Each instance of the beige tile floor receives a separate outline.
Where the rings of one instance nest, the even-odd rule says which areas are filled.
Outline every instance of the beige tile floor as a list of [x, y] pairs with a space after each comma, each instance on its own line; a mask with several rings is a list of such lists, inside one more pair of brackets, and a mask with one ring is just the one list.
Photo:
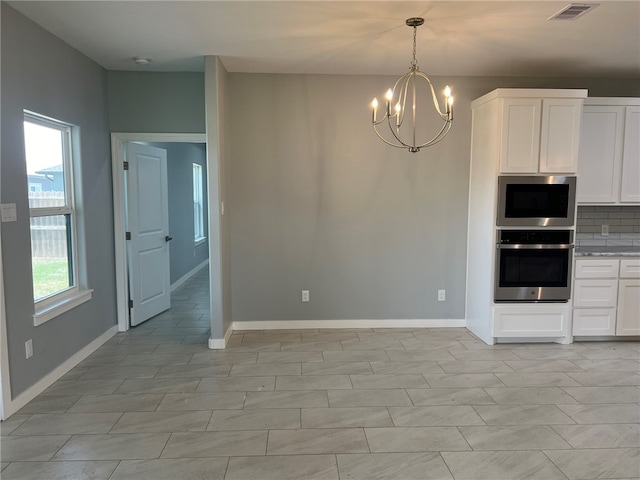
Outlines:
[[124, 334], [119, 334], [1, 426], [1, 480], [147, 480], [419, 479], [492, 480], [529, 479], [640, 479], [640, 343], [616, 343], [532, 344], [487, 346], [462, 329], [390, 329], [247, 331], [234, 333], [226, 351], [211, 351], [206, 348], [209, 324], [206, 274], [202, 274], [173, 294], [173, 309]]

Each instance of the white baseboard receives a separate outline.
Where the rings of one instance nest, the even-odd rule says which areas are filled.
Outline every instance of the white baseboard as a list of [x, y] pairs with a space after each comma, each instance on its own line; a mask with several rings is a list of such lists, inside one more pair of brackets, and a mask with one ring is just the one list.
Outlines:
[[171, 292], [172, 292], [183, 284], [202, 269], [206, 267], [209, 263], [209, 260], [207, 259], [188, 272], [171, 285], [170, 288]]
[[268, 330], [291, 329], [311, 329], [330, 328], [334, 329], [351, 328], [441, 328], [445, 327], [454, 328], [466, 327], [466, 319], [348, 319], [346, 320], [294, 320], [286, 321], [282, 320], [270, 321], [253, 321], [233, 322], [233, 329], [238, 331], [243, 330]]
[[224, 339], [216, 339], [210, 338], [208, 341], [208, 345], [209, 349], [224, 349], [229, 340], [229, 339], [233, 332], [234, 328], [233, 329], [234, 325], [232, 321], [229, 325], [224, 335]]
[[101, 346], [118, 333], [118, 326], [114, 325], [108, 330], [65, 361], [48, 374], [15, 398], [4, 404], [4, 413], [5, 419], [12, 415], [27, 404], [32, 400], [43, 392], [64, 375], [94, 352]]

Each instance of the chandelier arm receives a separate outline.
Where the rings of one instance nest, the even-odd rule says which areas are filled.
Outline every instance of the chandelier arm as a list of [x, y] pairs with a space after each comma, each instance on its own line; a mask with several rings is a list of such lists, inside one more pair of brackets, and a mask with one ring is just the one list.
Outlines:
[[401, 148], [409, 148], [413, 146], [406, 143], [400, 138], [399, 134], [395, 132], [392, 126], [390, 119], [388, 119], [388, 122], [389, 128], [394, 138], [398, 141], [400, 145], [395, 145]]
[[[415, 146], [416, 144], [416, 101], [417, 97], [416, 84], [416, 73], [414, 72], [411, 78], [412, 88], [412, 127], [413, 125], [412, 132], [412, 145]], [[415, 32], [416, 28], [414, 26], [414, 45], [415, 43]]]
[[430, 87], [432, 95], [433, 102], [436, 109], [438, 113], [443, 119], [447, 119], [448, 117], [446, 113], [447, 112], [443, 113], [440, 109], [439, 102], [438, 102], [436, 93], [433, 85], [427, 75], [426, 75], [422, 72], [418, 71], [417, 74], [421, 76], [422, 78], [426, 80]]
[[398, 143], [391, 142], [384, 138], [378, 131], [376, 127], [384, 122], [385, 118], [373, 124], [376, 135], [387, 144], [394, 147], [399, 148], [418, 149], [434, 145], [442, 140], [448, 133], [452, 125], [452, 121], [448, 119], [440, 130], [431, 140], [419, 145], [411, 145], [404, 142], [395, 132], [391, 123], [391, 117], [385, 117], [391, 133]]
[[408, 148], [408, 146], [403, 144], [399, 145], [391, 142], [384, 138], [378, 131], [376, 127], [376, 125], [374, 125], [374, 131], [376, 134], [382, 141], [390, 146], [398, 148]]
[[449, 130], [451, 125], [450, 123], [445, 123], [445, 124], [438, 134], [430, 141], [428, 142], [431, 146], [432, 145], [439, 142], [440, 141], [445, 137]]
[[401, 87], [398, 96], [398, 102], [401, 103], [401, 112], [399, 115], [398, 121], [397, 123], [398, 127], [402, 126], [404, 118], [404, 113], [406, 109], [406, 100], [407, 96], [408, 82], [409, 78], [413, 72], [413, 70], [411, 70], [398, 79], [394, 85], [393, 91], [394, 95], [399, 84]]
[[385, 122], [387, 119], [386, 114], [381, 120], [374, 122], [372, 122], [373, 126], [376, 127], [376, 126], [381, 124]]
[[429, 147], [430, 146], [434, 145], [442, 140], [446, 136], [450, 129], [452, 124], [451, 122], [446, 122], [445, 124], [438, 134], [429, 141], [423, 144], [417, 146], [417, 148]]

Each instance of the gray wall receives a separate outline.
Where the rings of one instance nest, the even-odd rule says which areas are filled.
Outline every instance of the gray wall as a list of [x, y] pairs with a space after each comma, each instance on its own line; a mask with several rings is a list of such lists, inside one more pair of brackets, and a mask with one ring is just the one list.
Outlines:
[[172, 284], [206, 260], [208, 259], [208, 240], [198, 246], [194, 244], [193, 200], [193, 187], [192, 164], [197, 163], [203, 167], [203, 193], [205, 200], [204, 218], [206, 233], [208, 212], [206, 184], [206, 144], [180, 143], [150, 143], [150, 145], [167, 150], [168, 188], [169, 212], [169, 233], [173, 239], [170, 245], [170, 280]]
[[[210, 269], [211, 339], [222, 339], [232, 323], [231, 284], [231, 247], [229, 243], [230, 232], [229, 195], [227, 194], [229, 154], [227, 108], [228, 73], [217, 56], [206, 56], [205, 64], [206, 88], [205, 86], [208, 157], [208, 192], [210, 206], [217, 206], [210, 210], [209, 238], [210, 256]], [[226, 205], [223, 215], [222, 204]]]
[[[585, 79], [440, 77], [432, 79], [439, 90], [448, 82], [455, 94], [454, 127], [446, 139], [439, 144], [415, 154], [383, 145], [371, 130], [369, 105], [373, 96], [380, 97], [397, 78], [383, 77], [296, 75], [230, 74], [227, 88], [230, 153], [228, 184], [231, 225], [233, 321], [254, 320], [464, 318], [468, 187], [471, 128], [470, 101], [498, 87], [529, 88], [588, 88], [591, 96], [640, 96], [640, 83], [637, 79], [611, 80]], [[447, 289], [447, 302], [437, 302], [437, 289]], [[303, 289], [310, 289], [311, 302], [301, 303], [300, 296]]]
[[[116, 324], [112, 196], [109, 135], [107, 116], [106, 73], [101, 67], [44, 30], [2, 2], [1, 7], [1, 64], [2, 74], [1, 97], [1, 203], [16, 203], [18, 219], [16, 223], [4, 223], [2, 229], [2, 250], [7, 322], [7, 330], [12, 396], [21, 393], [93, 340]], [[80, 126], [80, 176], [76, 178], [78, 201], [79, 254], [84, 266], [80, 273], [81, 284], [94, 289], [93, 299], [37, 327], [33, 326], [33, 301], [31, 283], [30, 237], [23, 127], [23, 108]], [[24, 343], [33, 338], [34, 356], [26, 361]]]
[[109, 124], [111, 132], [162, 133], [205, 133], [204, 73], [190, 72], [173, 72], [169, 73], [110, 71], [108, 75], [109, 117]]

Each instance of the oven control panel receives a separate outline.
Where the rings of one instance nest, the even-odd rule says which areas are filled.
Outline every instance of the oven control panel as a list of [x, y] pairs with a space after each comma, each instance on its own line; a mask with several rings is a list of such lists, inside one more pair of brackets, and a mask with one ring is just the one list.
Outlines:
[[528, 245], [537, 244], [543, 245], [544, 244], [548, 245], [569, 244], [573, 243], [573, 230], [500, 230], [498, 242], [503, 245], [516, 244]]

